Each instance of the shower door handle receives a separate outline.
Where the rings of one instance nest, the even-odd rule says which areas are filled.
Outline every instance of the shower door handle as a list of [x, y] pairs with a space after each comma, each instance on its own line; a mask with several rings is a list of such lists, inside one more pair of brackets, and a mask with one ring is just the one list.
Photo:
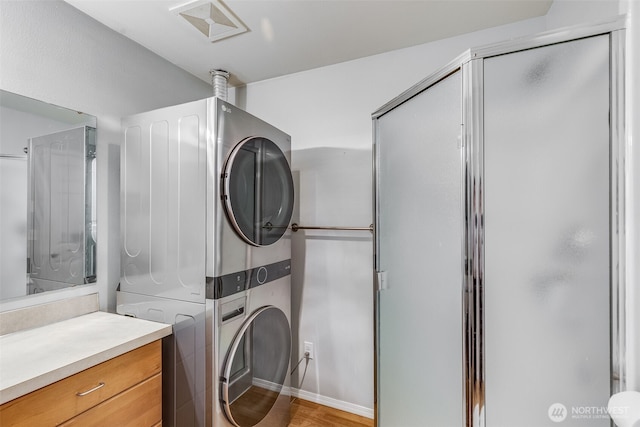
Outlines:
[[377, 285], [377, 290], [380, 291], [388, 289], [387, 271], [380, 271], [376, 273], [376, 278], [377, 282], [376, 287]]

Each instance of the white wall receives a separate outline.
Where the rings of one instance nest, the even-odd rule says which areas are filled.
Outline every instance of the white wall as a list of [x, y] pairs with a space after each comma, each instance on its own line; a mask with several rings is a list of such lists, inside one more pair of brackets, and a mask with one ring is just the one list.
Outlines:
[[194, 77], [135, 43], [118, 34], [61, 1], [24, 1], [2, 0], [0, 4], [0, 88], [9, 91], [97, 116], [98, 196], [98, 280], [96, 285], [83, 286], [72, 290], [51, 292], [1, 304], [0, 311], [99, 290], [101, 309], [115, 311], [115, 291], [119, 278], [119, 175], [120, 118], [126, 115], [211, 96], [211, 86]]
[[594, 22], [618, 15], [620, 14], [620, 0], [554, 0], [546, 16], [546, 21], [547, 29], [551, 30], [563, 27]]
[[640, 83], [637, 78], [640, 74], [640, 2], [636, 0], [621, 3], [621, 12], [627, 13], [627, 51], [626, 64], [627, 86], [626, 90], [627, 144], [627, 171], [628, 169], [626, 196], [627, 207], [626, 216], [627, 248], [626, 266], [627, 286], [626, 322], [627, 328], [626, 333], [627, 389], [640, 391]]

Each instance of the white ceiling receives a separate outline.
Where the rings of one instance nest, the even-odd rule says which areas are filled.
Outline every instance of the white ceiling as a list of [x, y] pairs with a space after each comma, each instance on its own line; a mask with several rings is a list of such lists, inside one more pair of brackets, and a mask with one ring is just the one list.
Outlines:
[[236, 86], [429, 42], [473, 31], [545, 15], [553, 0], [221, 0], [250, 31], [211, 43], [207, 37], [170, 9], [189, 3], [183, 0], [65, 0], [73, 6], [194, 75], [208, 82], [210, 69], [223, 69], [232, 73], [231, 85]]

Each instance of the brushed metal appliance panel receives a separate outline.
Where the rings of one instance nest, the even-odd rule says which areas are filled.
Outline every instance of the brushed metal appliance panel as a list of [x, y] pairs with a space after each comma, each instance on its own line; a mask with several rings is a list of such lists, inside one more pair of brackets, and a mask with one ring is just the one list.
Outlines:
[[122, 248], [121, 287], [122, 291], [195, 302], [203, 302], [205, 298], [205, 194], [207, 125], [207, 100], [202, 100], [131, 116], [124, 119], [122, 125], [124, 136], [121, 155]]

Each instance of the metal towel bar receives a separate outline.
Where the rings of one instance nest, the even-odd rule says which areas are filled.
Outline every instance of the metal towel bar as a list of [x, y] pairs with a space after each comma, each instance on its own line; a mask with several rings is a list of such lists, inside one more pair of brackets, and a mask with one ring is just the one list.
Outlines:
[[374, 229], [373, 224], [372, 224], [367, 227], [348, 227], [326, 226], [301, 226], [294, 222], [291, 226], [292, 231], [296, 232], [296, 231], [305, 229], [322, 230], [329, 230], [352, 231], [368, 231], [373, 233]]

